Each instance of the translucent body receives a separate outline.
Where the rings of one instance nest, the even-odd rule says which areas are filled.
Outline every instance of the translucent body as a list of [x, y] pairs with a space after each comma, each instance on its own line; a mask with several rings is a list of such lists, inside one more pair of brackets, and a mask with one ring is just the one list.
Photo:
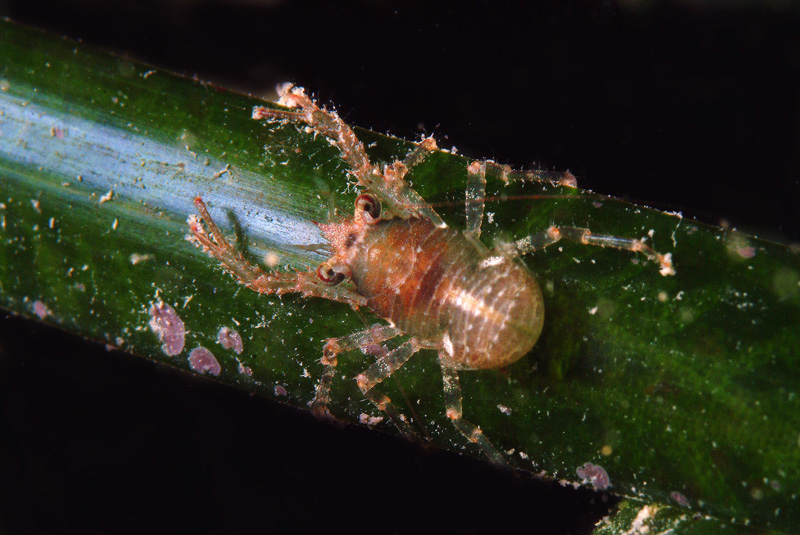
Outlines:
[[[508, 182], [520, 180], [542, 182], [565, 187], [575, 187], [575, 177], [568, 172], [561, 174], [539, 170], [517, 171], [490, 161], [474, 162], [467, 166], [466, 225], [463, 232], [449, 228], [432, 207], [407, 182], [404, 177], [438, 147], [432, 138], [423, 139], [404, 159], [381, 167], [370, 161], [363, 144], [337, 114], [321, 108], [300, 89], [289, 84], [279, 87], [279, 104], [295, 110], [255, 107], [252, 118], [304, 123], [316, 133], [327, 137], [337, 148], [363, 192], [356, 200], [354, 217], [318, 224], [327, 242], [331, 256], [314, 271], [266, 272], [249, 262], [234, 249], [214, 223], [202, 199], [194, 199], [201, 218], [189, 217], [192, 239], [252, 290], [267, 294], [297, 293], [346, 303], [356, 310], [364, 306], [391, 324], [377, 324], [358, 332], [326, 340], [320, 360], [323, 370], [310, 405], [318, 413], [326, 415], [339, 354], [357, 349], [375, 356], [377, 360], [354, 379], [365, 397], [389, 416], [401, 432], [410, 438], [415, 435], [406, 416], [397, 411], [390, 399], [376, 388], [421, 349], [436, 349], [442, 374], [446, 414], [455, 428], [497, 464], [505, 464], [505, 458], [476, 425], [464, 419], [458, 369], [499, 368], [519, 360], [535, 345], [545, 321], [542, 294], [537, 281], [518, 258], [563, 240], [639, 253], [659, 264], [661, 275], [674, 275], [671, 255], [658, 253], [638, 239], [596, 234], [585, 228], [552, 226], [490, 251], [479, 241], [483, 216], [486, 175]], [[391, 350], [382, 343], [402, 335], [409, 337]]]
[[392, 322], [397, 328], [430, 347], [442, 348], [459, 368], [474, 369], [497, 368], [514, 362], [530, 351], [541, 333], [544, 319], [544, 309], [540, 287], [528, 269], [509, 257], [491, 255], [480, 245], [466, 238], [463, 233], [448, 227], [436, 227], [428, 220], [412, 218], [407, 220], [393, 219], [370, 226], [360, 242], [354, 245], [355, 250], [349, 265], [352, 280], [359, 294], [367, 298], [367, 306], [380, 316]]

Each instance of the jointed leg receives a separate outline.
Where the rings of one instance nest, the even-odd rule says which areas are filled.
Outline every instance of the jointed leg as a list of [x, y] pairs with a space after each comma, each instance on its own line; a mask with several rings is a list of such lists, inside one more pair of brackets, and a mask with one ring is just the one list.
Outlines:
[[480, 237], [485, 204], [485, 190], [486, 186], [485, 169], [486, 163], [474, 162], [467, 167], [468, 175], [468, 179], [466, 187], [466, 227], [464, 233], [469, 237], [473, 238], [477, 241]]
[[485, 176], [493, 176], [506, 182], [513, 181], [522, 181], [545, 182], [570, 187], [577, 187], [577, 181], [574, 175], [568, 171], [563, 173], [540, 170], [513, 170], [509, 165], [502, 165], [490, 160], [473, 162], [469, 167], [471, 172], [480, 174], [485, 180]]
[[387, 413], [401, 432], [408, 438], [412, 438], [414, 433], [405, 418], [397, 412], [388, 397], [374, 388], [378, 384], [387, 378], [398, 369], [413, 355], [420, 349], [413, 339], [408, 341], [380, 358], [366, 370], [356, 377], [357, 383], [363, 394], [381, 410]]
[[254, 108], [252, 116], [255, 119], [271, 118], [296, 122], [304, 122], [317, 132], [331, 139], [340, 151], [343, 158], [351, 168], [353, 173], [360, 184], [367, 189], [372, 189], [376, 180], [381, 180], [381, 175], [373, 164], [369, 161], [363, 145], [349, 126], [341, 120], [338, 114], [319, 108], [313, 100], [307, 96], [302, 88], [294, 87], [290, 84], [285, 84], [279, 88], [279, 99], [278, 104], [291, 108], [300, 108], [301, 112], [292, 112], [261, 107]]
[[[403, 166], [406, 172], [408, 171], [421, 162], [432, 152], [438, 150], [438, 147], [434, 138], [430, 137], [424, 139], [411, 151], [407, 154], [402, 163]], [[400, 178], [404, 178], [405, 174], [404, 172]]]
[[315, 413], [327, 413], [327, 406], [330, 400], [330, 389], [337, 362], [337, 354], [359, 348], [364, 349], [375, 344], [379, 344], [400, 334], [399, 330], [390, 326], [377, 325], [370, 328], [344, 337], [328, 339], [325, 344], [321, 361], [324, 367], [322, 376], [317, 386], [314, 400], [309, 404]]
[[384, 175], [386, 186], [380, 193], [382, 201], [387, 203], [392, 212], [402, 217], [418, 217], [427, 219], [439, 227], [447, 226], [433, 208], [405, 181], [405, 177], [412, 168], [420, 163], [430, 154], [438, 149], [436, 142], [433, 138], [426, 138], [405, 156], [403, 161], [397, 161], [385, 168]]
[[[249, 262], [229, 243], [211, 218], [206, 206], [199, 196], [194, 201], [202, 220], [198, 220], [196, 216], [189, 217], [189, 226], [193, 235], [192, 239], [197, 243], [210, 255], [217, 259], [247, 287], [260, 293], [270, 294], [275, 293], [280, 295], [285, 293], [296, 292], [306, 296], [315, 296], [346, 303], [355, 308], [365, 305], [366, 299], [342, 286], [328, 286], [322, 283], [314, 271], [287, 273], [267, 273]], [[209, 228], [207, 233], [203, 223]]]
[[462, 396], [457, 369], [450, 364], [447, 356], [440, 352], [439, 357], [443, 378], [446, 409], [446, 414], [451, 420], [453, 424], [470, 442], [477, 443], [489, 458], [495, 463], [501, 465], [507, 465], [505, 458], [491, 443], [477, 426], [462, 418]]
[[665, 276], [675, 274], [671, 253], [660, 254], [638, 239], [627, 238], [615, 236], [594, 234], [589, 229], [574, 227], [562, 227], [552, 226], [546, 230], [521, 239], [516, 241], [513, 246], [518, 254], [526, 254], [543, 248], [564, 239], [582, 244], [608, 247], [640, 253], [649, 260], [660, 264], [660, 273]]
[[404, 180], [405, 176], [412, 168], [420, 163], [432, 152], [439, 149], [434, 138], [425, 138], [413, 149], [407, 154], [403, 161], [396, 161], [385, 170], [385, 178], [390, 183]]
[[300, 108], [299, 113], [256, 106], [253, 111], [253, 119], [269, 118], [306, 123], [317, 132], [331, 139], [341, 153], [343, 159], [347, 162], [360, 186], [376, 194], [391, 212], [401, 217], [421, 216], [430, 219], [435, 225], [444, 226], [443, 222], [436, 212], [405, 182], [404, 177], [409, 169], [421, 161], [429, 153], [436, 149], [435, 141], [430, 138], [423, 141], [401, 162], [388, 166], [383, 173], [369, 160], [363, 145], [349, 126], [335, 113], [319, 108], [315, 102], [305, 94], [302, 88], [285, 85], [279, 88], [280, 97], [279, 104], [292, 108]]
[[476, 161], [468, 166], [468, 179], [466, 191], [466, 225], [465, 234], [477, 240], [480, 236], [483, 216], [486, 181], [486, 175], [494, 176], [506, 182], [516, 180], [546, 182], [562, 186], [576, 187], [577, 182], [574, 176], [568, 170], [565, 174], [540, 170], [512, 170], [510, 166], [498, 164], [490, 160]]

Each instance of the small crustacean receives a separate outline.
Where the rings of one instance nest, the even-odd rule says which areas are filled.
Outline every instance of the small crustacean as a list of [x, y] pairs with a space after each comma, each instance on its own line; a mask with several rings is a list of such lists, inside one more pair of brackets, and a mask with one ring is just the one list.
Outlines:
[[[376, 355], [378, 360], [355, 378], [364, 395], [389, 415], [404, 435], [413, 436], [409, 423], [376, 387], [421, 349], [436, 349], [443, 377], [447, 417], [468, 440], [479, 445], [495, 463], [505, 463], [503, 456], [474, 424], [462, 418], [462, 399], [457, 370], [497, 368], [513, 363], [530, 351], [539, 337], [545, 318], [542, 293], [535, 277], [517, 257], [564, 239], [639, 253], [659, 264], [662, 275], [674, 274], [670, 254], [661, 255], [639, 240], [598, 234], [582, 228], [554, 226], [491, 251], [479, 241], [484, 208], [483, 202], [487, 173], [506, 181], [519, 180], [545, 181], [574, 188], [575, 176], [541, 171], [515, 171], [490, 161], [475, 162], [468, 166], [466, 229], [462, 232], [449, 227], [429, 204], [404, 181], [407, 173], [438, 147], [432, 138], [425, 139], [403, 159], [381, 168], [370, 161], [361, 142], [336, 113], [322, 109], [299, 88], [288, 84], [281, 87], [279, 104], [297, 111], [255, 107], [252, 118], [306, 123], [316, 133], [327, 136], [340, 151], [363, 193], [356, 198], [353, 218], [319, 225], [334, 254], [314, 271], [284, 273], [266, 272], [248, 262], [227, 242], [199, 197], [194, 201], [205, 225], [192, 216], [189, 225], [197, 243], [235, 275], [246, 286], [259, 293], [296, 293], [339, 301], [356, 308], [366, 307], [389, 323], [326, 341], [322, 352], [323, 373], [310, 406], [319, 413], [326, 413], [338, 354], [359, 348]], [[391, 351], [368, 351], [401, 334], [409, 339]]]

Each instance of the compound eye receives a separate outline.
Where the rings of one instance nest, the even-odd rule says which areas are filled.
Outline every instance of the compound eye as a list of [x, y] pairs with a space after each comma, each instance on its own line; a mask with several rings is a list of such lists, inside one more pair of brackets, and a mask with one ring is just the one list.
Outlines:
[[335, 266], [327, 262], [326, 262], [318, 266], [316, 273], [319, 279], [324, 283], [331, 286], [336, 285], [342, 282], [347, 278], [346, 269], [341, 266]]
[[381, 211], [381, 205], [379, 200], [373, 194], [360, 194], [355, 203], [357, 212], [359, 212], [364, 221], [368, 224], [374, 224], [380, 221]]

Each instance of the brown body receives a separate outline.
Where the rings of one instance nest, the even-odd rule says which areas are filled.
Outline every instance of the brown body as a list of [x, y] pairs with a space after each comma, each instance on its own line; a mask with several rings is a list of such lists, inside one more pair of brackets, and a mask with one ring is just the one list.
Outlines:
[[[464, 233], [449, 228], [439, 215], [405, 180], [406, 174], [437, 147], [432, 138], [423, 139], [403, 160], [381, 168], [370, 161], [363, 145], [336, 113], [321, 109], [299, 88], [286, 84], [279, 87], [280, 104], [293, 110], [256, 107], [252, 118], [306, 123], [317, 134], [326, 135], [337, 148], [363, 192], [356, 200], [353, 218], [318, 225], [330, 244], [331, 257], [314, 271], [286, 273], [266, 272], [248, 262], [228, 242], [212, 220], [203, 201], [196, 197], [195, 204], [210, 233], [194, 215], [188, 221], [195, 241], [230, 270], [245, 286], [262, 293], [298, 293], [347, 303], [355, 309], [368, 307], [392, 325], [376, 325], [352, 334], [326, 340], [321, 361], [323, 370], [310, 405], [317, 413], [326, 414], [339, 353], [359, 349], [376, 355], [377, 360], [355, 378], [359, 389], [379, 409], [387, 414], [405, 436], [415, 436], [407, 418], [396, 410], [388, 397], [375, 388], [423, 347], [438, 350], [447, 418], [470, 442], [477, 443], [494, 463], [505, 464], [504, 454], [492, 445], [477, 426], [464, 419], [458, 369], [500, 368], [519, 359], [533, 347], [542, 330], [544, 315], [542, 293], [536, 279], [516, 258], [565, 239], [581, 243], [636, 252], [660, 264], [661, 275], [674, 275], [670, 253], [661, 255], [638, 239], [593, 234], [589, 229], [554, 226], [511, 243], [504, 254], [492, 254], [478, 240], [483, 217], [486, 174], [493, 174], [504, 181], [531, 180], [574, 188], [576, 178], [568, 172], [558, 176], [542, 171], [518, 172], [490, 161], [474, 162], [467, 167], [466, 222]], [[390, 350], [380, 344], [401, 335], [411, 337]]]
[[530, 272], [522, 265], [508, 257], [491, 255], [481, 246], [472, 242], [460, 232], [448, 227], [437, 227], [427, 220], [414, 218], [405, 220], [395, 218], [367, 227], [347, 261], [357, 293], [367, 298], [367, 306], [421, 343], [442, 349], [458, 367], [470, 369], [497, 368], [514, 362], [530, 351], [541, 333], [544, 317], [544, 309], [540, 287]]

